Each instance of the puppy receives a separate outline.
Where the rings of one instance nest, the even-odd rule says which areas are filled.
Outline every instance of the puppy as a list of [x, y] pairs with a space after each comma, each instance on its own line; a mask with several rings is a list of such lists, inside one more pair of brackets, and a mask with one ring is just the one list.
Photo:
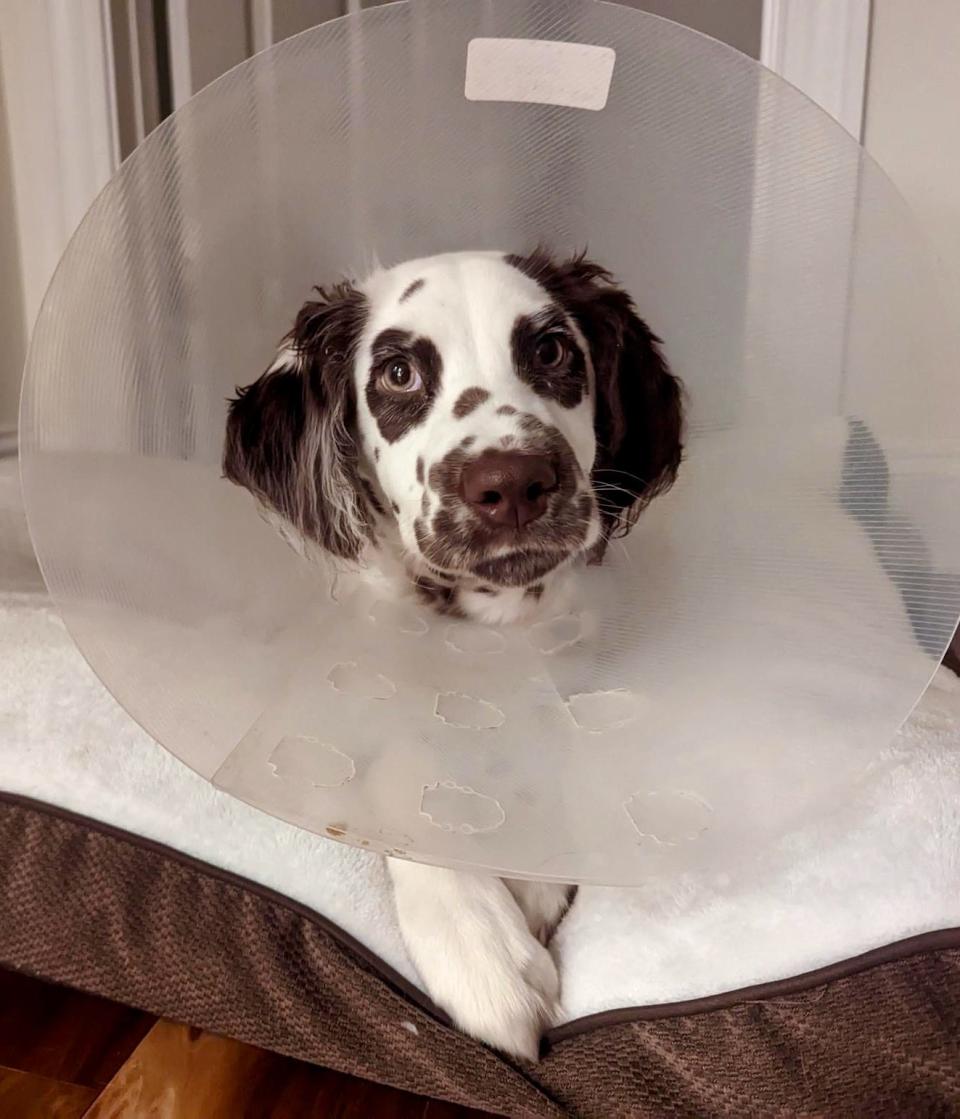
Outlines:
[[[396, 594], [414, 593], [438, 610], [489, 624], [515, 623], [535, 615], [582, 563], [601, 562], [610, 537], [627, 532], [644, 506], [674, 481], [682, 451], [682, 391], [660, 352], [659, 343], [606, 270], [581, 256], [559, 263], [540, 249], [527, 257], [491, 252], [442, 255], [379, 271], [359, 285], [340, 283], [304, 305], [271, 368], [230, 403], [223, 462], [226, 478], [250, 490], [300, 550], [322, 549]], [[507, 880], [389, 859], [399, 921], [412, 960], [432, 998], [468, 1033], [509, 1054], [535, 1060], [540, 1036], [558, 1010], [559, 980], [547, 944], [569, 901], [569, 886]]]

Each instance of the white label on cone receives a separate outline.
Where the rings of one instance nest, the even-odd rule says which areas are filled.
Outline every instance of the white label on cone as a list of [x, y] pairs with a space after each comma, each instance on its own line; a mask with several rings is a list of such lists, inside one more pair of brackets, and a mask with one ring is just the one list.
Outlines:
[[608, 47], [556, 41], [497, 38], [474, 38], [468, 45], [465, 87], [467, 100], [537, 103], [601, 111], [606, 105], [617, 52]]

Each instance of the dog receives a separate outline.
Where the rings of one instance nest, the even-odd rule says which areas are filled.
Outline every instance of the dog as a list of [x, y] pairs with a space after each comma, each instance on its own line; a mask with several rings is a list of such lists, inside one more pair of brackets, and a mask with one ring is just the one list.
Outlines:
[[[627, 533], [646, 504], [673, 484], [683, 455], [683, 392], [654, 335], [607, 270], [581, 255], [562, 261], [539, 249], [527, 255], [486, 252], [451, 253], [378, 270], [362, 283], [339, 283], [304, 304], [270, 368], [229, 403], [223, 462], [225, 478], [251, 491], [291, 542], [307, 554], [318, 548], [367, 577], [387, 582], [397, 597], [411, 592], [440, 612], [498, 625], [527, 621], [546, 609], [583, 563], [600, 563], [610, 538]], [[429, 994], [463, 1031], [512, 1056], [535, 1060], [542, 1031], [556, 1019], [560, 979], [547, 945], [568, 905], [572, 888], [555, 883], [519, 882], [388, 858], [401, 934]]]

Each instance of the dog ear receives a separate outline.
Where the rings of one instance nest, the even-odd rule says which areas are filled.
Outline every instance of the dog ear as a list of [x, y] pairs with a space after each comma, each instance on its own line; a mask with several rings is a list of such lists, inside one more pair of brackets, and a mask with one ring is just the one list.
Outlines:
[[272, 367], [253, 384], [239, 390], [229, 405], [222, 469], [227, 479], [250, 490], [267, 509], [277, 514], [305, 541], [316, 543], [338, 557], [356, 559], [372, 534], [372, 523], [358, 469], [358, 455], [353, 430], [356, 406], [351, 367], [366, 314], [366, 297], [348, 284], [328, 290], [318, 289], [319, 299], [304, 304]]
[[610, 536], [626, 535], [648, 502], [671, 487], [680, 465], [683, 448], [683, 396], [681, 383], [671, 372], [660, 350], [660, 341], [637, 315], [629, 295], [613, 287], [603, 286], [588, 300], [577, 318], [591, 347], [596, 383], [595, 427], [598, 451], [592, 475], [598, 487], [604, 521]]
[[595, 426], [597, 451], [593, 474], [607, 537], [627, 534], [644, 507], [673, 483], [681, 461], [683, 445], [683, 393], [680, 381], [672, 374], [660, 350], [660, 341], [637, 315], [631, 296], [615, 285], [609, 272], [581, 255], [559, 264], [539, 249], [528, 257], [507, 259], [544, 287], [575, 320], [588, 344], [595, 377]]

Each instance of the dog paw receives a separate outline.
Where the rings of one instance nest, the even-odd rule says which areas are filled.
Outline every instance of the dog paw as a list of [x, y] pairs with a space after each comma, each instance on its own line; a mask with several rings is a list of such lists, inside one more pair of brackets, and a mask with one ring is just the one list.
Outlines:
[[[506, 943], [496, 944], [488, 942], [482, 947], [484, 974], [464, 972], [460, 980], [444, 989], [436, 988], [435, 1000], [446, 1009], [458, 1028], [498, 1050], [529, 1061], [537, 1060], [541, 1035], [556, 1019], [559, 1008], [559, 979], [553, 959], [541, 944], [530, 937], [521, 954]], [[471, 955], [476, 955], [472, 948], [467, 948]]]
[[406, 946], [430, 996], [464, 1032], [505, 1053], [531, 1061], [537, 1058], [541, 1034], [556, 1018], [559, 1008], [559, 977], [552, 956], [532, 934], [514, 896], [499, 879], [390, 860], [398, 914]]

